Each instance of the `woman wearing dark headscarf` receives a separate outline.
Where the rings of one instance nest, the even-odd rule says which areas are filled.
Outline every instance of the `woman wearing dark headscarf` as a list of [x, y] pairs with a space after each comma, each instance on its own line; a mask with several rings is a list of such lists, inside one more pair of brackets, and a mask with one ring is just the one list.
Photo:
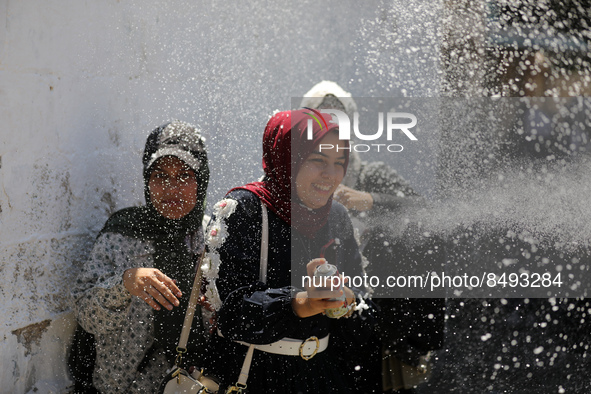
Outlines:
[[[83, 268], [72, 291], [78, 323], [88, 332], [94, 335], [96, 346], [96, 357], [92, 383], [101, 393], [155, 392], [172, 358], [180, 333], [196, 269], [196, 264], [204, 246], [202, 222], [209, 172], [206, 152], [201, 134], [191, 125], [177, 120], [156, 128], [148, 137], [143, 157], [143, 170], [146, 205], [120, 210], [111, 216], [99, 234], [86, 264]], [[193, 343], [203, 336], [198, 322], [195, 318]], [[195, 343], [188, 355], [197, 354]]]
[[[218, 310], [218, 334], [214, 334], [214, 341], [218, 349], [217, 371], [226, 386], [236, 385], [250, 343], [256, 345], [248, 371], [248, 379], [240, 381], [238, 387], [247, 386], [247, 393], [350, 393], [347, 371], [340, 367], [335, 354], [345, 352], [353, 343], [361, 343], [372, 328], [371, 308], [349, 288], [344, 288], [345, 302], [332, 300], [343, 293], [335, 290], [323, 298], [314, 294], [317, 289], [308, 284], [302, 285], [302, 276], [313, 274], [314, 268], [326, 261], [337, 266], [341, 273], [352, 276], [361, 274], [361, 260], [350, 220], [344, 207], [332, 200], [333, 193], [345, 174], [348, 162], [348, 141], [339, 141], [337, 126], [315, 111], [301, 110], [281, 112], [272, 117], [266, 127], [263, 140], [263, 158], [264, 180], [231, 190], [214, 208], [214, 215], [206, 233], [208, 252], [204, 265], [204, 274], [210, 281], [207, 291], [208, 300]], [[269, 231], [267, 278], [259, 282], [263, 207], [267, 208]], [[341, 319], [328, 318], [325, 310], [344, 306], [349, 310]], [[308, 119], [314, 119], [312, 138], [307, 137]]]

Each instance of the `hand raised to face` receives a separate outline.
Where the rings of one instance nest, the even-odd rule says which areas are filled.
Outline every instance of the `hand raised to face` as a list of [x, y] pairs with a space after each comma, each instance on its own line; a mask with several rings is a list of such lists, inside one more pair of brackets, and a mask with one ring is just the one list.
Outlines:
[[347, 209], [352, 210], [361, 211], [370, 211], [373, 207], [373, 199], [370, 193], [359, 191], [346, 186], [341, 184], [339, 185], [334, 194], [334, 199], [344, 205]]

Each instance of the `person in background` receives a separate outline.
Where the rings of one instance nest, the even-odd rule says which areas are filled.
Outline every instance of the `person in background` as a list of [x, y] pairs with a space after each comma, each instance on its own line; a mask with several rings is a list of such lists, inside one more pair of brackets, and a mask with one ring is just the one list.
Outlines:
[[[410, 208], [420, 208], [427, 203], [395, 169], [380, 161], [370, 162], [361, 160], [357, 152], [352, 150], [347, 174], [333, 197], [349, 209], [358, 237], [367, 271], [376, 266], [413, 264], [413, 259], [424, 259], [418, 249], [410, 250], [403, 241], [389, 234], [388, 226], [381, 225], [390, 220], [396, 220], [400, 212]], [[376, 383], [386, 392], [413, 392], [405, 389], [400, 370], [401, 362], [416, 367], [423, 361], [421, 357], [443, 346], [445, 299], [377, 299], [373, 301], [380, 307], [379, 339], [373, 338], [356, 358], [365, 361], [355, 368], [355, 378], [359, 385], [359, 392], [370, 392]], [[301, 106], [316, 109], [335, 109], [343, 111], [352, 119], [358, 107], [351, 95], [333, 81], [322, 81], [310, 89], [301, 101]], [[442, 255], [427, 255], [434, 265], [439, 264]], [[431, 247], [439, 240], [433, 240], [426, 247]]]
[[[390, 212], [424, 204], [424, 200], [416, 193], [405, 179], [394, 169], [382, 161], [362, 161], [358, 152], [351, 150], [348, 172], [335, 192], [335, 199], [349, 209], [356, 229], [360, 232], [361, 240], [365, 239], [363, 235], [372, 219]], [[305, 94], [299, 106], [317, 109], [336, 109], [344, 112], [353, 120], [353, 113], [357, 111], [357, 106], [350, 93], [346, 92], [337, 83], [330, 81], [322, 81], [314, 86]]]
[[[348, 142], [338, 140], [338, 130], [333, 123], [323, 128], [313, 124], [313, 140], [306, 139], [307, 110], [277, 112], [268, 122], [263, 137], [263, 180], [232, 189], [223, 200], [217, 203], [206, 235], [208, 252], [204, 266], [204, 276], [210, 281], [206, 293], [208, 300], [218, 311], [218, 334], [213, 335], [214, 354], [220, 355], [214, 372], [222, 379], [222, 386], [246, 387], [247, 393], [285, 393], [334, 394], [358, 393], [350, 386], [349, 373], [338, 361], [339, 356], [347, 357], [350, 348], [364, 342], [374, 328], [375, 311], [371, 303], [367, 304], [358, 290], [347, 287], [319, 294], [320, 289], [309, 283], [299, 285], [303, 276], [312, 276], [316, 267], [329, 263], [337, 266], [339, 271], [350, 276], [361, 274], [361, 258], [346, 209], [331, 197], [347, 171], [348, 151], [338, 151], [335, 146], [343, 148]], [[267, 279], [259, 280], [263, 211], [268, 211], [269, 229]], [[246, 368], [248, 380], [237, 385], [238, 376], [243, 374], [249, 344], [256, 344], [250, 365]], [[342, 309], [344, 315], [338, 319], [329, 317], [330, 309]], [[332, 144], [333, 148], [319, 151], [320, 142]]]
[[[209, 176], [208, 160], [203, 137], [193, 125], [179, 121], [172, 121], [157, 128], [148, 136], [143, 157], [143, 169], [145, 205], [119, 210], [110, 217], [98, 235], [87, 262], [82, 269], [71, 291], [77, 320], [83, 331], [78, 334], [87, 336], [94, 342], [95, 358], [91, 361], [92, 385], [77, 382], [76, 392], [99, 392], [104, 393], [155, 392], [173, 360], [196, 271], [196, 265], [204, 247], [202, 221]], [[195, 319], [188, 357], [197, 355], [203, 335], [199, 319]], [[189, 359], [189, 365], [199, 364], [199, 359]], [[80, 353], [83, 349], [72, 349]]]

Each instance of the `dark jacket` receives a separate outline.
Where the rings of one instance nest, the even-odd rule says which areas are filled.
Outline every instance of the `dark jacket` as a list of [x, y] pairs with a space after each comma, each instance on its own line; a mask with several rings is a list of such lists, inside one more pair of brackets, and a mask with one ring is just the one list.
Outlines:
[[[402, 224], [400, 213], [408, 210], [419, 209], [425, 205], [425, 200], [392, 168], [383, 162], [365, 162], [353, 157], [345, 184], [354, 189], [370, 193], [374, 202], [371, 211], [360, 213], [352, 211], [353, 220], [359, 231], [363, 254], [368, 262], [367, 271], [369, 275], [376, 275], [383, 280], [386, 274], [400, 274], [409, 273], [408, 268], [426, 265], [432, 269], [440, 269], [444, 261], [444, 246], [442, 241], [435, 237], [425, 237], [420, 233], [410, 235], [404, 228], [412, 228], [413, 224]], [[363, 361], [358, 369], [356, 379], [360, 384], [361, 389], [374, 387], [368, 382], [376, 382], [381, 387], [382, 375], [373, 371], [382, 369], [381, 363], [382, 353], [394, 356], [401, 361], [414, 366], [419, 365], [419, 357], [443, 346], [445, 322], [444, 320], [445, 298], [386, 298], [394, 295], [391, 289], [384, 294], [382, 288], [374, 289], [374, 302], [380, 308], [378, 329], [379, 337], [369, 340], [376, 342], [374, 347], [369, 346], [357, 357]]]
[[[236, 383], [248, 347], [231, 341], [236, 340], [257, 344], [268, 344], [284, 338], [305, 339], [314, 336], [322, 338], [330, 334], [330, 344], [328, 349], [307, 361], [298, 356], [278, 355], [255, 351], [248, 381], [248, 392], [257, 393], [283, 392], [288, 393], [350, 393], [346, 373], [337, 360], [337, 353], [362, 343], [373, 328], [373, 308], [354, 313], [349, 319], [329, 319], [324, 314], [302, 319], [295, 315], [291, 307], [292, 294], [303, 289], [301, 283], [308, 262], [320, 256], [320, 249], [332, 239], [338, 239], [338, 245], [328, 250], [325, 256], [329, 262], [338, 266], [340, 272], [349, 276], [361, 275], [361, 259], [347, 212], [343, 206], [334, 201], [327, 224], [312, 241], [300, 235], [269, 209], [269, 237], [267, 283], [259, 282], [261, 226], [261, 208], [259, 199], [249, 191], [238, 190], [230, 193], [227, 198], [236, 201], [235, 210], [222, 216], [214, 214], [208, 232], [208, 251], [211, 259], [219, 259], [219, 276], [216, 280], [217, 290], [223, 303], [218, 316], [218, 328], [225, 337], [213, 336], [214, 353], [220, 358], [212, 360], [215, 370], [225, 385]], [[222, 243], [212, 241], [212, 233], [226, 238]]]

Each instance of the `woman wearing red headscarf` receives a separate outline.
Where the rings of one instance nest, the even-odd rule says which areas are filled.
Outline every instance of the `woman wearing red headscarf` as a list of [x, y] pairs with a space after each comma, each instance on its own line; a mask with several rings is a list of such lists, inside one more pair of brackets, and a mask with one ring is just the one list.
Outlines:
[[[225, 386], [244, 387], [251, 393], [352, 393], [348, 370], [339, 362], [350, 346], [362, 343], [373, 326], [372, 309], [350, 287], [321, 293], [310, 282], [303, 283], [302, 277], [313, 275], [315, 267], [326, 262], [337, 266], [340, 272], [351, 277], [362, 274], [361, 259], [346, 209], [331, 198], [345, 174], [348, 162], [348, 141], [339, 141], [337, 125], [316, 111], [300, 110], [281, 112], [272, 117], [266, 127], [263, 140], [263, 159], [264, 179], [232, 190], [216, 206], [207, 233], [208, 254], [205, 261], [205, 275], [210, 281], [207, 292], [208, 299], [218, 311], [218, 329], [213, 340], [216, 346], [214, 368]], [[266, 280], [260, 280], [262, 223], [262, 203], [268, 212], [269, 236]], [[342, 307], [346, 313], [342, 318], [329, 318], [325, 311]], [[308, 139], [308, 119], [312, 119], [313, 135]], [[249, 356], [250, 345], [256, 345]], [[334, 300], [344, 294], [346, 299]]]

